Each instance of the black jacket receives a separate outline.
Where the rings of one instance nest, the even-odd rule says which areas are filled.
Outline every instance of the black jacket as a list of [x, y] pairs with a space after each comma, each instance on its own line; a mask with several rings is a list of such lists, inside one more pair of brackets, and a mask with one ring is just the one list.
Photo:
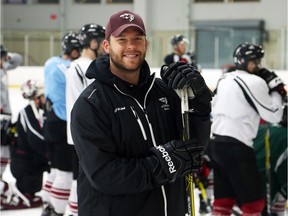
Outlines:
[[169, 216], [184, 215], [187, 206], [186, 201], [184, 179], [180, 178], [171, 184], [167, 184], [162, 187], [154, 182], [145, 158], [150, 155], [149, 148], [153, 147], [153, 138], [155, 141], [155, 145], [164, 144], [173, 139], [181, 139], [182, 123], [180, 100], [174, 90], [168, 89], [160, 79], [155, 79], [155, 74], [151, 75], [147, 62], [142, 65], [141, 70], [140, 84], [136, 86], [129, 84], [113, 75], [109, 69], [109, 57], [104, 57], [92, 62], [87, 71], [86, 76], [97, 79], [84, 90], [74, 105], [71, 116], [71, 128], [73, 140], [79, 157], [80, 165], [80, 171], [78, 179], [78, 206], [79, 216], [90, 216], [94, 215], [101, 216], [164, 216], [166, 208]]

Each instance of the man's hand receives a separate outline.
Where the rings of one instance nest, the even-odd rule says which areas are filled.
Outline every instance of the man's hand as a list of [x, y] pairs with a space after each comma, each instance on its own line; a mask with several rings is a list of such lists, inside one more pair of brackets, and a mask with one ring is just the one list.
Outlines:
[[189, 141], [183, 142], [185, 141], [178, 141], [174, 140], [162, 145], [157, 146], [151, 148], [152, 156], [148, 157], [147, 160], [150, 168], [155, 178], [155, 180], [158, 184], [162, 184], [168, 182], [173, 182], [178, 177], [183, 176], [188, 173], [193, 172], [197, 172], [201, 166], [202, 162], [202, 156], [204, 147], [196, 143]]
[[203, 94], [204, 91], [208, 88], [203, 78], [197, 68], [193, 66], [190, 64], [183, 62], [177, 62], [169, 65], [170, 66], [164, 65], [161, 67], [161, 71], [160, 73], [163, 80], [167, 85], [169, 87], [175, 89], [182, 89], [185, 87], [191, 87], [193, 92], [195, 96]]
[[210, 103], [212, 99], [213, 95], [212, 91], [208, 88], [203, 78], [196, 68], [190, 64], [182, 62], [177, 62], [169, 65], [170, 66], [164, 65], [161, 68], [161, 76], [163, 81], [167, 86], [171, 88], [180, 90], [187, 87], [191, 89], [193, 93], [194, 97], [189, 100], [189, 109], [194, 110], [194, 113], [200, 116], [206, 116], [210, 114], [211, 110], [211, 105]]

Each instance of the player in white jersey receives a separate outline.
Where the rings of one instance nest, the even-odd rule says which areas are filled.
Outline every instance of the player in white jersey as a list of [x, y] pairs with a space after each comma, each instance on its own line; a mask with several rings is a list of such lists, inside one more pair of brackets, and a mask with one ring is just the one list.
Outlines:
[[234, 52], [234, 60], [236, 67], [236, 71], [229, 73], [225, 73], [218, 83], [215, 96], [212, 102], [212, 124], [211, 131], [213, 134], [213, 139], [209, 144], [208, 153], [211, 159], [214, 173], [214, 196], [213, 211], [212, 215], [231, 215], [232, 207], [236, 204], [240, 207], [244, 215], [260, 215], [265, 205], [265, 194], [260, 184], [261, 180], [260, 174], [256, 162], [256, 157], [253, 148], [253, 140], [256, 136], [259, 127], [260, 117], [268, 122], [277, 123], [281, 120], [283, 113], [283, 97], [286, 93], [284, 88], [284, 84], [276, 74], [265, 69], [260, 66], [261, 59], [264, 55], [264, 51], [260, 45], [244, 43], [238, 46]]
[[[89, 79], [84, 75], [87, 69], [91, 62], [99, 56], [103, 55], [104, 51], [102, 46], [102, 42], [105, 37], [105, 30], [102, 26], [92, 23], [86, 24], [80, 29], [79, 36], [80, 42], [83, 47], [80, 57], [72, 62], [66, 74], [66, 104], [67, 126], [67, 140], [68, 144], [74, 145], [71, 135], [70, 126], [70, 114], [73, 106], [76, 100], [80, 94], [94, 79]], [[74, 216], [78, 215], [77, 192], [78, 161], [78, 157], [74, 148], [73, 161], [73, 180], [69, 200], [69, 205], [70, 209]]]

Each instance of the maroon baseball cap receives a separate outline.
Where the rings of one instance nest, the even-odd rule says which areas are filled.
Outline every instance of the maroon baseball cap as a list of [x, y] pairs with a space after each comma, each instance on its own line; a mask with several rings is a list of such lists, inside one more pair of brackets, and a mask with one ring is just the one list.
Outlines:
[[127, 10], [123, 10], [116, 13], [111, 16], [108, 23], [107, 23], [105, 31], [105, 39], [107, 39], [112, 35], [115, 37], [117, 37], [127, 28], [132, 26], [138, 28], [145, 36], [146, 34], [145, 27], [142, 19], [139, 15]]

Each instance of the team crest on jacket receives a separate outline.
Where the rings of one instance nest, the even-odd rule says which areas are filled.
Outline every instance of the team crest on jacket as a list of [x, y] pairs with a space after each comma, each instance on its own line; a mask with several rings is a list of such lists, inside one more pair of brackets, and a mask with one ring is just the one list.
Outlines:
[[134, 20], [135, 16], [131, 14], [127, 13], [125, 13], [119, 16], [123, 19], [129, 20], [129, 22], [132, 22]]
[[169, 106], [168, 101], [166, 97], [163, 97], [158, 100], [163, 103], [161, 106], [162, 109], [165, 110], [170, 110], [170, 104]]

